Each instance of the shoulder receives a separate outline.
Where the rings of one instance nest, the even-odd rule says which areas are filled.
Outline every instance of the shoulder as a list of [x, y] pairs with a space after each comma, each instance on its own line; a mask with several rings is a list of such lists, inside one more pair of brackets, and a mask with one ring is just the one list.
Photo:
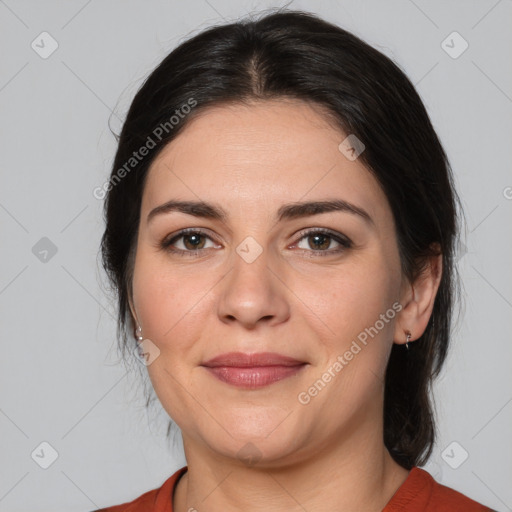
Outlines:
[[134, 500], [129, 502], [96, 510], [95, 512], [172, 512], [172, 500], [176, 484], [180, 477], [188, 470], [186, 466], [177, 471], [163, 483], [161, 487], [149, 491], [143, 494]]
[[494, 512], [489, 508], [473, 500], [467, 496], [453, 489], [439, 483], [426, 471], [418, 467], [413, 467], [410, 472], [407, 478], [397, 491], [383, 511], [384, 512], [399, 512], [403, 511], [412, 512], [455, 512], [459, 511], [468, 512]]

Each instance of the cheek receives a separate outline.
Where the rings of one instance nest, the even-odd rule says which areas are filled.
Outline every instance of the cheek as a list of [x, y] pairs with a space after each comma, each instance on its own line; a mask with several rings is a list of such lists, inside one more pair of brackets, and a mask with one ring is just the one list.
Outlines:
[[182, 273], [174, 267], [171, 272], [170, 265], [158, 256], [142, 250], [138, 256], [134, 267], [133, 288], [134, 303], [142, 327], [144, 338], [150, 339], [159, 349], [159, 356], [147, 368], [148, 374], [159, 400], [166, 411], [181, 426], [186, 425], [190, 415], [188, 409], [190, 397], [188, 392], [190, 379], [188, 363], [200, 357], [195, 342], [200, 339], [204, 323], [197, 318], [201, 307], [205, 308], [204, 295], [208, 289], [195, 271], [192, 276], [192, 269]]
[[142, 326], [144, 336], [151, 339], [161, 349], [165, 348], [166, 340], [172, 338], [176, 330], [186, 321], [188, 315], [193, 315], [193, 306], [191, 300], [200, 296], [201, 289], [197, 280], [184, 278], [180, 273], [170, 269], [161, 258], [152, 256], [141, 251], [137, 258], [134, 269], [133, 286], [134, 303]]
[[[314, 393], [315, 398], [311, 400], [313, 416], [322, 415], [324, 422], [334, 427], [345, 422], [348, 417], [357, 414], [380, 396], [388, 358], [391, 348], [398, 305], [399, 274], [394, 266], [390, 266], [388, 261], [381, 257], [366, 261], [364, 265], [360, 262], [344, 267], [343, 271], [333, 272], [328, 280], [330, 292], [324, 293], [310, 284], [304, 290], [304, 296], [310, 298], [315, 310], [323, 322], [317, 322], [328, 326], [328, 334], [324, 337], [320, 337], [326, 357], [306, 387], [302, 391], [307, 394]], [[326, 416], [325, 410], [331, 411]]]
[[308, 277], [302, 276], [296, 282], [296, 291], [312, 314], [324, 322], [330, 336], [345, 342], [376, 322], [381, 314], [385, 313], [398, 298], [399, 284], [399, 276], [394, 265], [381, 256], [373, 257], [355, 258], [336, 268], [327, 269], [319, 268], [310, 270]]
[[[316, 280], [308, 281], [302, 292], [315, 312], [322, 321], [316, 321], [316, 325], [327, 325], [326, 336], [320, 338], [325, 356], [315, 377], [321, 380], [329, 379], [328, 390], [315, 399], [315, 406], [320, 414], [322, 407], [332, 407], [332, 421], [339, 422], [347, 415], [354, 414], [360, 405], [369, 403], [379, 394], [392, 344], [394, 327], [398, 304], [400, 277], [398, 262], [392, 253], [385, 257], [382, 251], [375, 251], [375, 254], [367, 253], [330, 272], [329, 277], [320, 279], [320, 275], [325, 269], [319, 270]], [[323, 373], [330, 368], [335, 377]], [[324, 282], [328, 287], [313, 286]], [[345, 406], [339, 409], [340, 399]], [[315, 386], [315, 379], [312, 379], [310, 385]], [[334, 369], [332, 365], [337, 361], [338, 365]]]

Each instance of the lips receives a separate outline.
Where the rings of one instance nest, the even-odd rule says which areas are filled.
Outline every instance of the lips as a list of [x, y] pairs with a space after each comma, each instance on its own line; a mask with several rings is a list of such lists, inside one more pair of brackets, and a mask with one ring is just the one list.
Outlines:
[[248, 354], [237, 352], [231, 352], [211, 359], [202, 364], [211, 375], [224, 382], [234, 386], [249, 389], [254, 389], [263, 387], [295, 375], [303, 369], [307, 363], [290, 357], [275, 353], [262, 353]]

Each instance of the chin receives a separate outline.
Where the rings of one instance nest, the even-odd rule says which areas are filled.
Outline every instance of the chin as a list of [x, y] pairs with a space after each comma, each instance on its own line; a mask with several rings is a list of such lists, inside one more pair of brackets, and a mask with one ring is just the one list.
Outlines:
[[295, 455], [303, 437], [305, 442], [308, 436], [295, 423], [291, 413], [275, 406], [242, 411], [237, 415], [224, 415], [222, 424], [231, 426], [226, 431], [220, 428], [203, 433], [203, 438], [212, 450], [222, 456], [240, 460], [244, 465], [259, 467], [276, 467], [290, 463]]
[[240, 464], [250, 467], [264, 468], [279, 467], [291, 464], [296, 451], [296, 444], [292, 442], [290, 438], [278, 438], [272, 439], [266, 438], [249, 437], [245, 438], [231, 439], [226, 446], [215, 445], [211, 446], [213, 450], [226, 457], [240, 461]]

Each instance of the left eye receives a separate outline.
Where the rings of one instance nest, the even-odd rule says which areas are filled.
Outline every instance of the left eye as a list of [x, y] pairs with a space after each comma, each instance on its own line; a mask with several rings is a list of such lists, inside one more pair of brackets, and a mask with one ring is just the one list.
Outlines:
[[[298, 248], [308, 250], [312, 249], [315, 253], [325, 253], [329, 254], [341, 252], [346, 249], [351, 247], [351, 242], [345, 237], [339, 234], [335, 234], [327, 231], [310, 231], [303, 234], [298, 243], [296, 244]], [[328, 250], [332, 242], [338, 243], [338, 247], [333, 249]], [[300, 243], [304, 240], [308, 247], [300, 247]]]

